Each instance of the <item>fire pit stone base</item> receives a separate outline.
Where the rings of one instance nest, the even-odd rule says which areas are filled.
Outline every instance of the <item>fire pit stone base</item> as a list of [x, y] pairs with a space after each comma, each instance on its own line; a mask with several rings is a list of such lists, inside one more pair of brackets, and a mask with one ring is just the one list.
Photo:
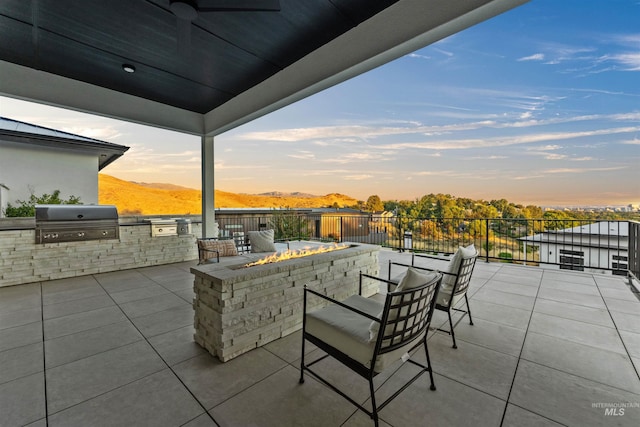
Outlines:
[[[349, 248], [275, 263], [242, 268], [244, 264], [260, 258], [259, 254], [227, 258], [219, 264], [199, 265], [191, 269], [194, 276], [195, 341], [223, 362], [301, 329], [302, 323], [303, 289], [305, 285], [338, 300], [343, 300], [350, 296], [358, 293], [359, 271], [377, 276], [379, 272], [378, 256], [379, 246], [360, 244], [349, 244]], [[367, 297], [377, 293], [379, 283], [372, 280], [364, 280], [362, 294]], [[312, 303], [321, 306], [324, 302], [317, 297]]]

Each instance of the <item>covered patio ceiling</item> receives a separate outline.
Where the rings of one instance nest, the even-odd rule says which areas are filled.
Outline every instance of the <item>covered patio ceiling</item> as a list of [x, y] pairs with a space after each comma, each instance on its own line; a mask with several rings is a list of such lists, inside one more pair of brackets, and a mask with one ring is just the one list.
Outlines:
[[[275, 3], [278, 10], [254, 10], [275, 2], [268, 0], [188, 0], [196, 11], [195, 16], [179, 18], [174, 12], [170, 0], [2, 0], [0, 6], [0, 94], [17, 98], [201, 136], [214, 136], [402, 56], [522, 4], [529, 0], [283, 0]], [[124, 71], [125, 63], [136, 70], [132, 74]], [[224, 10], [231, 5], [245, 10]], [[223, 10], [208, 11], [209, 7], [219, 7]]]

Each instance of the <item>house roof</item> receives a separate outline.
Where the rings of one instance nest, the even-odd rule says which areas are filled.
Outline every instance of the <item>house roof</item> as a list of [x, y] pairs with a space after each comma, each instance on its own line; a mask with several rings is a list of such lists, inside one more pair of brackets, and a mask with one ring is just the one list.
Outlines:
[[46, 147], [92, 153], [98, 157], [98, 170], [102, 170], [106, 166], [114, 161], [125, 153], [130, 148], [124, 146], [53, 129], [27, 123], [3, 117], [0, 117], [0, 140]]
[[[192, 134], [214, 136], [458, 32], [528, 1], [516, 0], [279, 0], [279, 11], [230, 10], [204, 11], [206, 7], [240, 3], [226, 0], [183, 0], [180, 4], [190, 3], [198, 9], [192, 20], [181, 18], [172, 11], [173, 0], [79, 0], [49, 1], [3, 0], [0, 5], [0, 93], [9, 96]], [[243, 0], [242, 5], [259, 6], [271, 0]], [[124, 68], [136, 71], [127, 74]]]

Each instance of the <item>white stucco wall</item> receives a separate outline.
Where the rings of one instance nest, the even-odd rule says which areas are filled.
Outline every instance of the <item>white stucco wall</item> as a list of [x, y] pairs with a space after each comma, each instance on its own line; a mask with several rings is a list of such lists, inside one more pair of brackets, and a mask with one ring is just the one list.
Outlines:
[[96, 153], [85, 153], [55, 148], [9, 142], [0, 140], [0, 182], [10, 189], [4, 192], [2, 202], [6, 207], [7, 202], [15, 205], [17, 200], [27, 200], [33, 192], [37, 197], [43, 194], [50, 194], [56, 190], [60, 190], [62, 199], [67, 199], [71, 196], [79, 196], [83, 204], [98, 204], [98, 159]]

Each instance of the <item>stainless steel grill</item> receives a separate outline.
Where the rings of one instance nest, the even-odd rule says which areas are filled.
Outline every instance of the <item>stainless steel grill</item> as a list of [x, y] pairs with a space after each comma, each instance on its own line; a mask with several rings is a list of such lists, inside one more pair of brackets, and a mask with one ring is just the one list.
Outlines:
[[36, 225], [35, 232], [36, 244], [107, 239], [119, 239], [119, 225], [117, 207], [110, 205], [36, 205], [35, 210]]

